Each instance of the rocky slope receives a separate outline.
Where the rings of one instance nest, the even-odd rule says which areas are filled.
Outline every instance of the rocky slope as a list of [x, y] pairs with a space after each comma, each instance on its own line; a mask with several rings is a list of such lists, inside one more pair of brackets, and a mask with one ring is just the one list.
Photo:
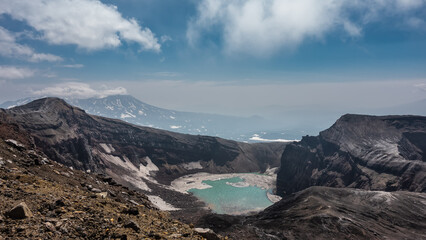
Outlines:
[[210, 232], [208, 236], [200, 230], [170, 218], [168, 213], [157, 210], [144, 195], [119, 185], [110, 178], [100, 175], [89, 174], [56, 163], [37, 150], [31, 135], [18, 125], [11, 123], [6, 123], [11, 121], [7, 115], [0, 112], [0, 239], [146, 239], [204, 239], [205, 236], [220, 238]]
[[370, 191], [346, 188], [312, 187], [289, 196], [258, 214], [247, 217], [234, 217], [213, 215], [207, 216], [199, 223], [208, 225], [218, 232], [226, 232], [236, 239], [426, 239], [426, 193]]
[[322, 132], [316, 137], [304, 137], [301, 142], [288, 145], [282, 155], [280, 169], [277, 179], [277, 188], [278, 194], [284, 195], [296, 192], [312, 186], [349, 187], [371, 190], [384, 190], [388, 191], [403, 190], [422, 192], [426, 192], [426, 117], [414, 116], [385, 116], [381, 117], [358, 115], [344, 115], [330, 128]]

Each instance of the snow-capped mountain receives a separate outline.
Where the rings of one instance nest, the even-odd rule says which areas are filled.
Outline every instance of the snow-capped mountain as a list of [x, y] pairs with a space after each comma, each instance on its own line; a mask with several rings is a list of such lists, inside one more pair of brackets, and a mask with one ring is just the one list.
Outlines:
[[[130, 123], [183, 133], [198, 135], [206, 135], [215, 136], [242, 141], [258, 141], [249, 139], [255, 135], [262, 134], [262, 127], [268, 126], [268, 122], [260, 117], [252, 117], [248, 118], [211, 114], [174, 111], [153, 106], [145, 103], [129, 95], [113, 95], [102, 98], [76, 99], [64, 99], [70, 104], [85, 110], [88, 113], [101, 116], [123, 120]], [[0, 105], [0, 107], [5, 109], [25, 104], [37, 98], [26, 98], [16, 101], [9, 101]]]
[[37, 99], [39, 98], [37, 97], [29, 97], [21, 99], [14, 101], [7, 101], [1, 104], [0, 103], [0, 108], [7, 109], [9, 109], [18, 106], [24, 105]]

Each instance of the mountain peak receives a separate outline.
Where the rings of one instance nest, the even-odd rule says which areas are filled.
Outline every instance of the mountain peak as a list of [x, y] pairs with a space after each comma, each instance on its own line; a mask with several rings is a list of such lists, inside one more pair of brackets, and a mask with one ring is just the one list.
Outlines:
[[48, 97], [44, 98], [38, 99], [24, 105], [15, 107], [11, 109], [12, 111], [17, 112], [52, 112], [56, 113], [63, 112], [85, 112], [85, 111], [70, 105], [64, 100], [56, 97]]

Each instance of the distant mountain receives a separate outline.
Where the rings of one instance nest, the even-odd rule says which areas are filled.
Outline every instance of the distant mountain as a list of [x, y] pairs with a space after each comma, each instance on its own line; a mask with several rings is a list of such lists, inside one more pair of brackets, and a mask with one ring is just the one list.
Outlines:
[[36, 97], [29, 97], [27, 98], [19, 99], [15, 101], [7, 101], [1, 104], [0, 103], [0, 108], [7, 109], [12, 108], [14, 107], [23, 105], [35, 100], [39, 98]]
[[73, 105], [82, 108], [88, 113], [112, 118], [120, 119], [134, 124], [168, 130], [183, 133], [198, 135], [202, 135], [219, 136], [234, 139], [240, 135], [250, 130], [251, 126], [260, 124], [264, 121], [261, 117], [244, 118], [220, 115], [187, 112], [175, 111], [156, 107], [145, 103], [129, 95], [113, 95], [101, 99], [97, 98], [70, 100], [67, 101]]
[[[303, 133], [291, 133], [289, 130], [283, 133], [282, 129], [278, 131], [270, 131], [275, 128], [270, 122], [258, 116], [248, 118], [211, 114], [176, 111], [160, 108], [145, 103], [129, 95], [113, 95], [102, 98], [76, 99], [64, 99], [70, 104], [78, 107], [86, 111], [87, 113], [110, 118], [120, 119], [130, 123], [145, 126], [187, 134], [216, 136], [239, 141], [258, 142], [278, 139], [280, 141], [287, 139], [297, 139], [301, 137]], [[26, 98], [15, 101], [9, 101], [0, 105], [0, 107], [5, 109], [29, 103], [37, 98]]]

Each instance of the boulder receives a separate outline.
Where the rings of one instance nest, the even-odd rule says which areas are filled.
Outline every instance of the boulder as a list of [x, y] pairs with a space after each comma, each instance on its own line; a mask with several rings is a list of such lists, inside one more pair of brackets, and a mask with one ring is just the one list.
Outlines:
[[97, 188], [92, 188], [91, 191], [95, 193], [100, 193], [103, 191]]
[[33, 215], [31, 211], [28, 207], [25, 202], [23, 202], [19, 204], [6, 213], [7, 216], [12, 219], [23, 219], [28, 218], [33, 216]]
[[208, 240], [220, 240], [220, 237], [212, 230], [208, 228], [194, 228], [194, 231], [198, 233], [200, 235]]
[[130, 228], [134, 230], [135, 232], [139, 232], [140, 231], [140, 227], [139, 226], [136, 222], [132, 221], [130, 221], [123, 226], [126, 228]]
[[102, 192], [100, 193], [96, 193], [97, 196], [103, 199], [107, 198], [108, 194], [108, 192]]

